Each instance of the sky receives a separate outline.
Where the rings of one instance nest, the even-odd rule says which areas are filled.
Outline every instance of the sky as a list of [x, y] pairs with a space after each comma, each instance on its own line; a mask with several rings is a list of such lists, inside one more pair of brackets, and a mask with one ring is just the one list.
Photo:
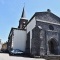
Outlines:
[[25, 4], [25, 11], [26, 17], [28, 20], [32, 17], [35, 12], [38, 12], [47, 11], [47, 9], [50, 9], [51, 11], [52, 12], [58, 16], [60, 17], [60, 0], [0, 0], [0, 38], [2, 42], [6, 42], [8, 40], [8, 36], [12, 27], [16, 27], [17, 28], [19, 24], [19, 20], [21, 16], [22, 12], [22, 10]]

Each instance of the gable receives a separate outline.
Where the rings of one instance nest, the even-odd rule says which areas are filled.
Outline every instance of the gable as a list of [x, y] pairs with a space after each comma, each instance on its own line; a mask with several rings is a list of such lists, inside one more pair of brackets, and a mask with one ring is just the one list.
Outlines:
[[60, 18], [54, 14], [50, 12], [39, 12], [41, 13], [37, 13], [36, 16], [36, 20], [46, 21], [47, 22], [60, 24]]

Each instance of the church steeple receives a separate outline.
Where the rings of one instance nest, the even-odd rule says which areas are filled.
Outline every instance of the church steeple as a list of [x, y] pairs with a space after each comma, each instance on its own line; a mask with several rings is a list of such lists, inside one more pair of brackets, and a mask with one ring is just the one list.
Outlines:
[[25, 11], [25, 7], [23, 7], [23, 9], [21, 17], [19, 21], [19, 25], [18, 28], [23, 29], [24, 29], [28, 22], [27, 18], [26, 20]]
[[25, 13], [25, 7], [23, 7], [23, 9], [22, 13], [21, 18], [26, 18]]

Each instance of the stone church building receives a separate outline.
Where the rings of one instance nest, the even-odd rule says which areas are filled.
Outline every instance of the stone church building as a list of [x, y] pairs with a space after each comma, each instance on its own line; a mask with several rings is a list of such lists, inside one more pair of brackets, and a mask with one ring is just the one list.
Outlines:
[[[34, 56], [45, 56], [48, 55], [46, 56], [52, 55], [50, 56], [55, 55], [60, 55], [60, 18], [54, 14], [48, 9], [46, 10], [48, 11], [41, 12], [37, 12], [33, 15], [31, 19], [27, 21], [25, 18], [25, 13], [24, 8], [22, 14], [20, 21], [19, 20], [19, 25], [17, 29], [24, 30], [26, 31], [26, 35], [27, 37], [25, 42], [26, 42], [25, 52], [30, 54]], [[27, 24], [24, 23], [28, 22], [27, 23]], [[24, 42], [21, 43], [24, 44]]]
[[26, 51], [31, 53], [31, 54], [35, 56], [35, 55], [39, 56], [40, 54], [40, 56], [51, 55], [51, 56], [54, 55], [60, 55], [60, 18], [54, 14], [48, 9], [47, 11], [43, 12], [36, 12], [29, 21], [26, 27], [27, 31], [27, 39], [26, 43], [27, 41], [26, 46]]

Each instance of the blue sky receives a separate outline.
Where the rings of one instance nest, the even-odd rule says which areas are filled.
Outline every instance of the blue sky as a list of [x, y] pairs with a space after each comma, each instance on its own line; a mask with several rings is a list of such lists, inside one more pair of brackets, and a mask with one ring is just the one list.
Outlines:
[[26, 15], [26, 18], [29, 19], [30, 19], [35, 12], [47, 11], [45, 10], [50, 9], [51, 11], [52, 12], [58, 16], [60, 16], [60, 0], [0, 0], [0, 40], [1, 38], [3, 43], [4, 42], [8, 40], [8, 37], [11, 27], [17, 27], [19, 23], [19, 20], [21, 16], [22, 10], [25, 2], [25, 9], [26, 13], [25, 11]]

